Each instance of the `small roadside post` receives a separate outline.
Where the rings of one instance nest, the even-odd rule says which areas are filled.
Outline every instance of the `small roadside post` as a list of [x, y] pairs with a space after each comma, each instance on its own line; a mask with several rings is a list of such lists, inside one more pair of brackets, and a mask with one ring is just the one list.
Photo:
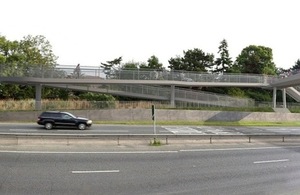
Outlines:
[[152, 118], [153, 122], [154, 134], [156, 138], [156, 122], [155, 109], [155, 105], [152, 105]]

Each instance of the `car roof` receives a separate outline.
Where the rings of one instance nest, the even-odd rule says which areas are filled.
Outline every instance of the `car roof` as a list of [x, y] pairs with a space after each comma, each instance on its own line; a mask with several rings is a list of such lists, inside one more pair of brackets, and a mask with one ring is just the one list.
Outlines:
[[65, 114], [70, 115], [74, 117], [75, 117], [77, 116], [69, 112], [54, 111], [45, 111], [41, 113], [41, 115], [50, 114]]
[[44, 113], [68, 113], [69, 114], [71, 112], [59, 111], [44, 111]]
[[48, 114], [58, 114], [62, 112], [59, 111], [45, 111], [41, 113], [41, 115]]

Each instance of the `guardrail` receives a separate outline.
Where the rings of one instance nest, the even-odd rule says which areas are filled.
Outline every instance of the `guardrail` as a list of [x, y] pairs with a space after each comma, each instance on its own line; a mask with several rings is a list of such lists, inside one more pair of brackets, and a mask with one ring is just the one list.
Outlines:
[[155, 139], [160, 140], [161, 145], [176, 144], [185, 144], [185, 141], [194, 141], [191, 143], [196, 144], [207, 143], [212, 144], [215, 142], [243, 142], [252, 143], [259, 140], [278, 142], [287, 142], [292, 140], [296, 140], [300, 139], [300, 134], [258, 134], [230, 135], [199, 135], [183, 134], [179, 135], [173, 134], [129, 134], [125, 135], [109, 134], [50, 134], [24, 133], [13, 134], [9, 133], [0, 133], [0, 145], [44, 145], [51, 144], [66, 145], [89, 144], [106, 143], [109, 145], [121, 145], [122, 143], [131, 144], [129, 143], [136, 144], [136, 142], [140, 142], [143, 144], [149, 144], [151, 140]]

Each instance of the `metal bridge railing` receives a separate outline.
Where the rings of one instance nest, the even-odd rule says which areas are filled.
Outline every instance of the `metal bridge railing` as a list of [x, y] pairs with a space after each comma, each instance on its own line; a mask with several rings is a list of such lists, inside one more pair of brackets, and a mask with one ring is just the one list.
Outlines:
[[233, 107], [246, 107], [253, 106], [255, 101], [253, 99], [247, 98], [242, 98], [234, 97], [226, 95], [218, 94], [204, 91], [200, 91], [184, 89], [180, 89], [176, 88], [175, 93], [176, 100], [193, 102], [201, 104], [218, 106]]
[[145, 85], [124, 85], [121, 84], [117, 85], [106, 85], [100, 86], [98, 87], [107, 90], [107, 92], [117, 91], [118, 92], [123, 92], [133, 94], [137, 94], [145, 96], [145, 97], [150, 96], [162, 97], [162, 99], [169, 99], [170, 95], [170, 89], [166, 87], [161, 87]]
[[74, 67], [64, 67], [56, 66], [58, 67], [49, 68], [41, 66], [35, 66], [23, 68], [18, 67], [18, 68], [6, 65], [0, 65], [0, 77], [24, 77], [47, 78], [62, 78], [69, 79], [67, 78], [89, 79], [96, 78], [103, 79], [135, 80], [164, 80], [175, 81], [198, 82], [212, 82], [247, 83], [259, 83], [268, 84], [278, 80], [278, 77], [264, 75], [250, 74], [231, 74], [227, 73], [221, 74], [205, 73], [182, 71], [165, 70], [161, 71], [153, 70], [148, 70], [136, 69], [132, 70], [116, 69], [106, 70], [102, 68], [92, 67], [81, 67], [79, 70]]
[[[247, 98], [243, 98], [233, 97], [225, 95], [208, 92], [196, 90], [180, 88], [175, 88], [175, 101], [182, 101], [191, 102], [208, 105], [222, 106], [233, 107], [248, 107], [254, 105], [254, 100]], [[166, 100], [170, 99], [171, 95], [171, 88], [169, 87], [152, 86], [146, 85], [104, 85], [98, 88], [105, 89], [108, 93], [113, 91], [118, 92], [124, 92], [127, 94], [135, 94], [142, 95], [145, 97], [156, 97], [161, 100]]]

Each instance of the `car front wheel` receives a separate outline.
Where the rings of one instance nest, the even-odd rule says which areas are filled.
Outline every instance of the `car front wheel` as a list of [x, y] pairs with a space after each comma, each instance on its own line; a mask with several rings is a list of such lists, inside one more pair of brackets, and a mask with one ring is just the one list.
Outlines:
[[53, 128], [53, 124], [49, 122], [45, 123], [44, 127], [45, 125], [45, 129], [50, 130]]
[[78, 126], [78, 129], [81, 130], [85, 130], [86, 129], [86, 125], [84, 123], [80, 123]]

